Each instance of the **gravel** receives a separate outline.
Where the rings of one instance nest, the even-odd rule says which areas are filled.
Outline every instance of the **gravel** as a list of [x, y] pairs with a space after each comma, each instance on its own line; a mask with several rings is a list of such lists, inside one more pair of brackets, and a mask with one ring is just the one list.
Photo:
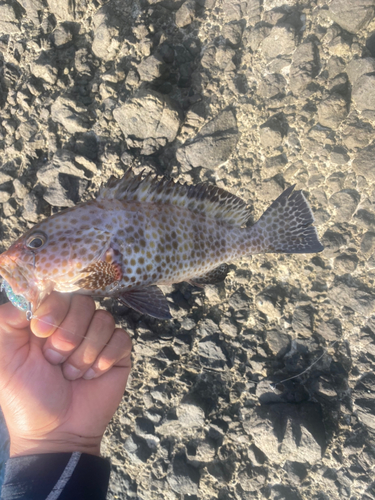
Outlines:
[[[230, 265], [226, 282], [200, 289], [184, 284], [165, 288], [174, 319], [161, 323], [106, 300], [102, 303], [134, 337], [133, 375], [121, 404], [105, 434], [101, 453], [113, 461], [108, 499], [122, 498], [183, 500], [312, 499], [374, 499], [375, 399], [374, 383], [375, 359], [375, 161], [375, 54], [374, 50], [375, 10], [374, 0], [341, 0], [302, 2], [295, 0], [171, 0], [155, 1], [17, 0], [0, 3], [0, 142], [3, 155], [0, 171], [0, 230], [2, 251], [31, 226], [54, 211], [90, 199], [111, 175], [120, 177], [129, 165], [137, 172], [145, 169], [168, 175], [183, 182], [211, 182], [247, 200], [253, 222], [284, 188], [294, 183], [309, 199], [325, 249], [320, 255], [258, 255]], [[4, 426], [0, 427], [4, 461], [8, 444]]]

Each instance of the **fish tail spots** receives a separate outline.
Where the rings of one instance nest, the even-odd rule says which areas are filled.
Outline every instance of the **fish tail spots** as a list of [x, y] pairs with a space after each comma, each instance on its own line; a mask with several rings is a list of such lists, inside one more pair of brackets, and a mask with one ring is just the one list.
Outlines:
[[314, 220], [312, 212], [306, 199], [301, 191], [293, 191], [294, 186], [291, 186], [282, 193], [271, 205], [265, 212], [256, 224], [249, 229], [250, 243], [250, 253], [314, 253], [322, 251], [323, 247], [319, 240], [316, 229], [312, 224]]

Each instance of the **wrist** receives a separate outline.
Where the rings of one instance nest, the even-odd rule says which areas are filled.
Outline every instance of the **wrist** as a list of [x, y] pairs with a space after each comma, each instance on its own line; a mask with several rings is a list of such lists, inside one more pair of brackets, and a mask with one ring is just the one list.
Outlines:
[[100, 456], [100, 445], [102, 436], [95, 436], [91, 437], [74, 435], [64, 433], [60, 435], [49, 436], [37, 438], [27, 438], [10, 436], [10, 457], [14, 457], [26, 455], [51, 453], [74, 452], [80, 452], [98, 456]]

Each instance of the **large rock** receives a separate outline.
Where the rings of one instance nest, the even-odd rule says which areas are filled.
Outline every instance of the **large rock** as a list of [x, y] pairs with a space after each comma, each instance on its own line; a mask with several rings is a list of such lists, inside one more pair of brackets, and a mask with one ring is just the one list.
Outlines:
[[39, 24], [40, 17], [38, 16], [45, 10], [45, 6], [43, 0], [20, 0], [19, 2], [25, 10], [28, 17], [34, 24]]
[[250, 413], [249, 417], [245, 417], [243, 424], [245, 431], [253, 437], [255, 444], [264, 454], [270, 462], [281, 464], [288, 460], [296, 462], [313, 464], [320, 460], [325, 443], [325, 435], [321, 412], [319, 406], [313, 403], [306, 403], [298, 405], [280, 403], [268, 406], [257, 407]]
[[123, 104], [114, 109], [113, 116], [120, 127], [125, 137], [125, 140], [129, 148], [141, 148], [141, 153], [147, 155], [152, 154], [159, 149], [175, 139], [180, 126], [180, 118], [178, 110], [171, 100], [162, 94], [155, 91], [147, 90], [142, 90], [133, 97], [129, 99]]
[[87, 119], [87, 108], [73, 100], [71, 97], [65, 96], [59, 96], [51, 107], [51, 116], [52, 120], [61, 124], [70, 134], [74, 134], [78, 132], [85, 132], [89, 127], [89, 123]]
[[332, 0], [329, 10], [331, 18], [344, 29], [352, 33], [356, 33], [363, 28], [368, 25], [368, 24], [374, 16], [374, 0]]
[[357, 207], [359, 203], [360, 199], [360, 194], [356, 190], [352, 189], [345, 189], [334, 194], [329, 200], [330, 204], [336, 208], [335, 222], [349, 222]]
[[59, 150], [54, 156], [51, 162], [49, 162], [44, 166], [38, 170], [37, 175], [39, 182], [46, 187], [43, 197], [50, 205], [61, 207], [70, 207], [76, 205], [81, 199], [83, 194], [87, 187], [90, 174], [80, 165], [75, 160], [75, 155], [69, 151], [65, 150]]
[[216, 117], [202, 128], [199, 134], [194, 138], [192, 142], [185, 144], [177, 150], [176, 158], [181, 163], [181, 168], [185, 171], [198, 167], [213, 168], [217, 168], [229, 158], [237, 144], [238, 138], [237, 122], [233, 110], [227, 109], [222, 112]]
[[14, 10], [13, 6], [6, 3], [0, 2], [0, 31], [2, 35], [7, 35], [19, 33], [20, 31], [16, 14]]
[[347, 309], [351, 309], [357, 313], [368, 317], [374, 313], [375, 297], [373, 293], [365, 284], [358, 280], [351, 278], [352, 277], [348, 274], [337, 278], [330, 289], [329, 294], [332, 302]]
[[357, 383], [352, 394], [354, 401], [354, 407], [359, 420], [373, 432], [375, 432], [375, 375], [372, 373], [367, 373]]
[[137, 1], [124, 1], [110, 0], [96, 12], [92, 19], [94, 39], [91, 48], [95, 55], [105, 61], [112, 61], [115, 57], [119, 49], [121, 41], [130, 25], [129, 19], [136, 8], [140, 8]]
[[357, 80], [366, 74], [375, 73], [375, 59], [370, 57], [359, 59], [353, 59], [347, 64], [346, 69], [347, 74], [351, 84], [354, 85]]
[[172, 436], [193, 435], [196, 431], [204, 426], [205, 416], [203, 409], [196, 403], [191, 401], [182, 403], [176, 408], [176, 418], [170, 419], [166, 419], [156, 430], [157, 434], [163, 436]]

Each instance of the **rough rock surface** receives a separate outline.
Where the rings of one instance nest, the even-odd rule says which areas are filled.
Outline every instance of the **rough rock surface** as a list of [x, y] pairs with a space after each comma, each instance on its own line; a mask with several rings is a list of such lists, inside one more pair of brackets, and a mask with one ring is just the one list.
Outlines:
[[132, 148], [136, 147], [141, 148], [141, 153], [146, 154], [151, 154], [175, 139], [179, 128], [180, 122], [178, 112], [169, 99], [157, 92], [153, 91], [141, 91], [123, 104], [113, 110], [113, 116], [123, 132], [128, 147]]
[[[106, 300], [97, 305], [111, 309], [116, 319], [134, 337], [133, 375], [121, 404], [105, 434], [102, 451], [113, 463], [108, 499], [131, 497], [141, 500], [239, 500], [260, 499], [311, 500], [374, 499], [375, 421], [375, 317], [375, 131], [375, 28], [373, 0], [200, 0], [160, 1], [14, 0], [0, 3], [0, 147], [2, 154], [0, 173], [0, 221], [1, 251], [25, 230], [54, 211], [91, 198], [111, 175], [120, 177], [127, 167], [166, 174], [183, 182], [211, 182], [249, 201], [250, 218], [254, 222], [285, 187], [295, 184], [309, 199], [325, 249], [320, 255], [257, 255], [233, 264], [224, 283], [200, 289], [184, 284], [165, 288], [174, 318], [169, 322], [159, 322]], [[0, 434], [2, 451], [8, 446], [4, 425]]]

